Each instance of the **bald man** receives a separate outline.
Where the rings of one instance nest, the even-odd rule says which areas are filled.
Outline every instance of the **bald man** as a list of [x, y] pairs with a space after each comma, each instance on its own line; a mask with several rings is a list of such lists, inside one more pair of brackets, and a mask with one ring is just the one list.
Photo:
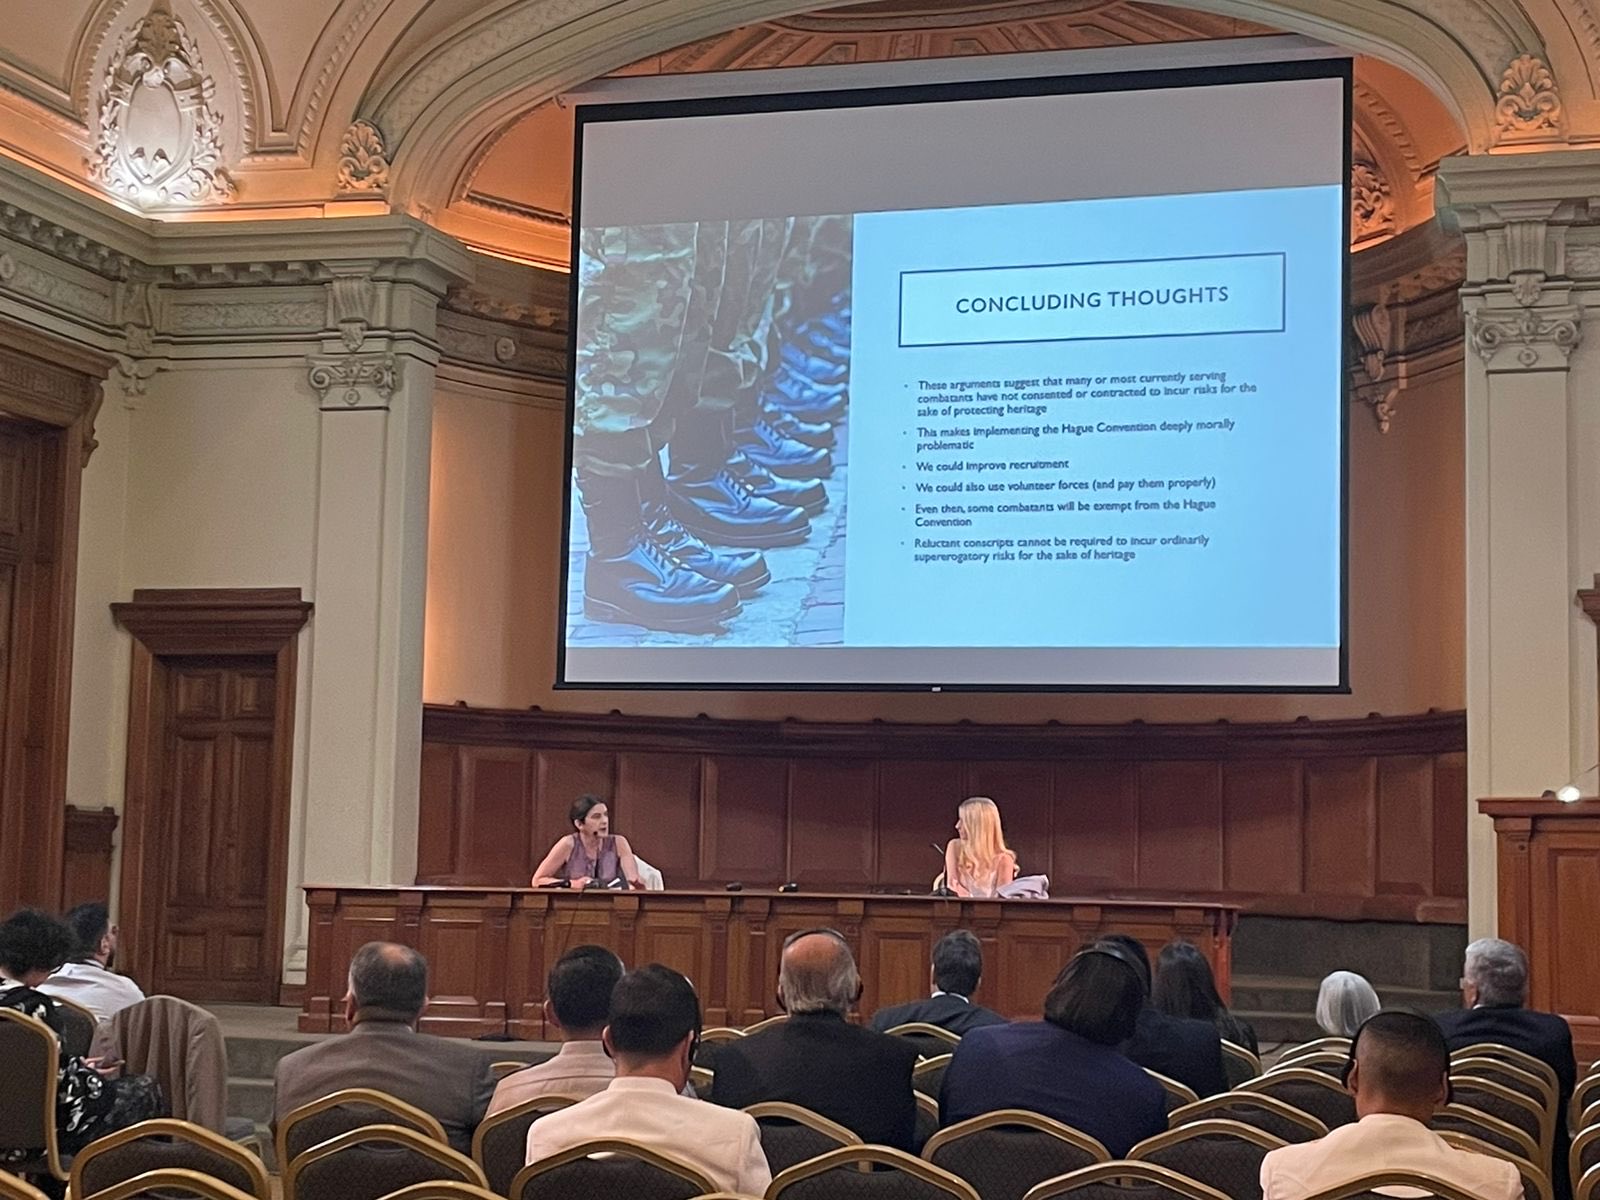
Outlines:
[[[1450, 1056], [1443, 1036], [1431, 1020], [1412, 1013], [1393, 1011], [1375, 1014], [1358, 1031], [1347, 1086], [1354, 1098], [1358, 1120], [1316, 1141], [1273, 1149], [1263, 1160], [1260, 1178], [1264, 1200], [1302, 1200], [1382, 1169], [1419, 1172], [1455, 1186], [1481, 1200], [1522, 1200], [1523, 1190], [1518, 1168], [1507, 1160], [1453, 1148], [1427, 1127], [1435, 1111], [1447, 1103]], [[1393, 1194], [1423, 1195], [1413, 1188]]]
[[853, 957], [844, 937], [829, 929], [795, 934], [784, 943], [777, 996], [789, 1019], [751, 1036], [717, 1047], [712, 1101], [737, 1109], [768, 1100], [801, 1105], [855, 1132], [864, 1141], [914, 1152], [916, 1110], [911, 1075], [919, 1056], [908, 1041], [848, 1023], [847, 1015], [863, 989]]
[[281, 1059], [276, 1067], [273, 1127], [290, 1111], [340, 1089], [359, 1087], [379, 1089], [438, 1117], [453, 1148], [470, 1154], [472, 1133], [483, 1117], [494, 1089], [489, 1055], [470, 1042], [417, 1033], [416, 1026], [427, 1004], [427, 962], [415, 949], [393, 943], [373, 942], [363, 945], [352, 958], [344, 1007], [350, 1033], [305, 1047]]

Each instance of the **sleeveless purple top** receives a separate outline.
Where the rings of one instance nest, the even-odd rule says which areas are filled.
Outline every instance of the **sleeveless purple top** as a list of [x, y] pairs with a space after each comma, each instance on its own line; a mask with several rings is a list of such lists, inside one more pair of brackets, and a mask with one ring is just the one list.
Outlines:
[[621, 876], [620, 862], [616, 847], [616, 835], [605, 835], [601, 839], [597, 858], [591, 859], [585, 850], [581, 837], [574, 835], [571, 852], [562, 870], [561, 878], [572, 880], [588, 877], [601, 883], [607, 883]]

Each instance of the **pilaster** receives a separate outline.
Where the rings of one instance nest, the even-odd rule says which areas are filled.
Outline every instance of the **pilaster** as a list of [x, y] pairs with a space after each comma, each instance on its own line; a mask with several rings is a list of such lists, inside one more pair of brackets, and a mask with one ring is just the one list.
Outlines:
[[[1582, 151], [1446, 159], [1439, 172], [1438, 202], [1441, 219], [1462, 231], [1468, 255], [1460, 300], [1466, 328], [1467, 668], [1469, 796], [1536, 794], [1577, 774], [1596, 758], [1595, 673], [1591, 628], [1572, 596], [1600, 567], [1600, 409], [1594, 401], [1600, 374], [1591, 310], [1600, 304], [1600, 202], [1600, 152]], [[1496, 847], [1491, 821], [1475, 812], [1469, 818], [1469, 923], [1473, 937], [1495, 932], [1497, 925]]]

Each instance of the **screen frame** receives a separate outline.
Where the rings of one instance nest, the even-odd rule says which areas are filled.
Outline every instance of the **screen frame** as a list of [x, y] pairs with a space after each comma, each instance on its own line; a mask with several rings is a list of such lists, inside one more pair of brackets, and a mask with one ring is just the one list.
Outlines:
[[[1342, 84], [1342, 130], [1340, 314], [1349, 317], [1351, 292], [1351, 166], [1353, 154], [1353, 59], [1332, 49], [1325, 56], [1064, 74], [833, 87], [813, 92], [795, 88], [750, 94], [734, 93], [650, 100], [592, 101], [575, 104], [563, 443], [562, 508], [555, 690], [616, 691], [908, 693], [913, 692], [1135, 694], [1238, 694], [1305, 695], [1350, 694], [1349, 649], [1349, 563], [1351, 344], [1341, 321], [1339, 344], [1339, 491], [1338, 682], [1327, 684], [1187, 684], [899, 682], [592, 681], [567, 678], [575, 424], [577, 400], [576, 377], [584, 135], [588, 125], [623, 121], [1148, 90], [1334, 78]], [[737, 71], [727, 76], [730, 87], [739, 85]], [[780, 74], [800, 75], [804, 68]]]

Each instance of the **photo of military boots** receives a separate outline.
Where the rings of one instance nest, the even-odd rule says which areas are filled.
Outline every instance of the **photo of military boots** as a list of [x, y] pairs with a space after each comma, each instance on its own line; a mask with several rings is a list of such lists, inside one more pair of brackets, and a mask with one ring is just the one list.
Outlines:
[[653, 457], [645, 472], [639, 479], [643, 521], [652, 538], [678, 561], [707, 578], [733, 586], [742, 600], [750, 598], [772, 579], [764, 555], [757, 549], [713, 548], [694, 536], [672, 515], [665, 478], [658, 458]]
[[645, 527], [637, 478], [631, 475], [615, 476], [579, 473], [578, 486], [589, 535], [589, 548], [584, 565], [583, 593], [584, 615], [594, 621], [631, 624], [651, 629], [680, 632], [717, 632], [740, 611], [741, 601], [735, 584], [707, 577], [675, 556]]
[[736, 419], [734, 439], [736, 448], [755, 464], [775, 476], [794, 479], [815, 479], [831, 477], [833, 471], [832, 456], [827, 448], [808, 444], [781, 431], [777, 425], [756, 414], [745, 423]]
[[725, 410], [696, 410], [678, 419], [669, 447], [667, 494], [669, 510], [688, 532], [707, 542], [723, 546], [769, 548], [800, 544], [810, 534], [810, 522], [804, 507], [776, 499], [776, 480], [733, 451], [731, 414]]

